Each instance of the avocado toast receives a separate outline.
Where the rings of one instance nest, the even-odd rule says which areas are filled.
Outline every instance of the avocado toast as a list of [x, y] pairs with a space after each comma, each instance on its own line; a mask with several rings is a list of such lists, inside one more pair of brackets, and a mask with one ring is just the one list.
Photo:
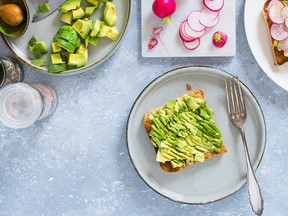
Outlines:
[[[271, 34], [271, 28], [273, 24], [273, 23], [270, 17], [269, 16], [269, 9], [271, 0], [267, 0], [263, 6], [262, 12], [262, 16], [265, 22], [267, 31], [268, 32], [270, 45], [273, 56], [274, 64], [275, 65], [277, 66], [282, 65], [288, 61], [288, 56], [286, 50], [282, 50], [284, 44], [282, 43], [286, 40], [281, 40], [279, 41], [273, 38]], [[282, 1], [279, 0], [279, 2], [282, 2]], [[283, 3], [283, 7], [284, 7], [284, 3]]]
[[206, 102], [204, 99], [204, 91], [201, 89], [197, 89], [174, 100], [166, 102], [166, 104], [148, 112], [144, 115], [143, 122], [145, 128], [156, 151], [156, 160], [159, 162], [162, 169], [168, 172], [176, 172], [182, 170], [188, 166], [198, 162], [202, 162], [217, 155], [220, 155], [226, 152], [227, 150], [223, 142], [221, 131], [216, 126], [212, 118], [213, 112], [211, 109], [206, 106]]

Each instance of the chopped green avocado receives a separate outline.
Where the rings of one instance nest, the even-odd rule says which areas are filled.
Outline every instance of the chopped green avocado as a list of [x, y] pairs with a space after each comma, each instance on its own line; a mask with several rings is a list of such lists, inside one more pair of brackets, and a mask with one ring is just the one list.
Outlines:
[[67, 11], [69, 12], [64, 13], [60, 16], [60, 20], [63, 22], [68, 24], [71, 25], [73, 21], [73, 18], [72, 11]]
[[78, 19], [72, 26], [76, 32], [78, 32], [79, 35], [84, 39], [85, 39], [87, 35], [88, 35], [92, 28], [92, 25], [90, 21]]
[[113, 2], [107, 1], [105, 4], [104, 13], [103, 11], [104, 21], [108, 26], [113, 27], [116, 23], [117, 19], [116, 8], [115, 4], [111, 3]]
[[156, 160], [163, 163], [169, 161], [173, 168], [181, 166], [188, 163], [203, 162], [205, 159], [205, 154], [209, 152], [219, 152], [222, 146], [222, 135], [219, 129], [217, 128], [212, 119], [213, 111], [206, 106], [206, 101], [198, 98], [190, 97], [188, 94], [183, 97], [172, 101], [168, 101], [164, 106], [151, 113], [148, 118], [152, 121], [151, 129], [149, 133], [152, 144], [158, 149], [157, 152]]
[[52, 64], [50, 65], [48, 71], [49, 69], [49, 72], [53, 73], [57, 73], [62, 72], [67, 70], [67, 66], [66, 63], [61, 63], [63, 64]]
[[54, 53], [58, 53], [62, 51], [61, 45], [60, 47], [58, 42], [52, 42], [52, 52]]
[[82, 18], [86, 15], [83, 9], [81, 7], [75, 10], [72, 10], [72, 14], [73, 20], [76, 20]]
[[87, 2], [91, 5], [95, 6], [96, 8], [97, 9], [101, 3], [103, 1], [101, 0], [87, 0]]
[[31, 64], [35, 65], [36, 66], [43, 67], [47, 65], [47, 63], [45, 59], [43, 58], [39, 58], [41, 59], [37, 59], [31, 60]]
[[101, 22], [98, 18], [97, 20], [96, 18], [95, 23], [90, 33], [91, 38], [92, 37], [96, 37], [100, 30], [101, 24]]
[[115, 27], [110, 28], [106, 34], [107, 37], [114, 41], [118, 38], [119, 34], [119, 33], [118, 29], [114, 26]]
[[75, 45], [68, 41], [64, 39], [60, 39], [60, 37], [57, 41], [60, 47], [66, 50], [70, 53], [73, 53], [75, 51], [76, 47]]
[[66, 12], [80, 8], [81, 0], [68, 0], [62, 4], [59, 8], [59, 11], [63, 13], [67, 13]]
[[69, 54], [68, 59], [68, 65], [71, 66], [76, 66], [77, 68], [85, 66], [88, 60], [88, 51], [85, 45], [83, 44], [81, 44], [79, 48], [76, 50], [75, 54], [71, 53]]
[[38, 12], [45, 13], [50, 11], [50, 8], [47, 4], [48, 0], [47, 2], [42, 3], [44, 4], [38, 4], [40, 5], [36, 6], [36, 11]]
[[61, 54], [59, 53], [52, 53], [51, 55], [50, 53], [51, 59], [52, 64], [60, 64], [65, 63], [65, 61], [64, 63], [61, 57]]
[[30, 47], [30, 50], [35, 58], [38, 59], [42, 57], [42, 56], [48, 52], [48, 50], [46, 46], [45, 42], [37, 42], [37, 43]]
[[97, 33], [97, 37], [106, 37], [107, 33], [110, 29], [112, 27], [107, 26], [104, 22], [101, 22], [100, 30], [98, 34]]
[[38, 38], [37, 40], [36, 36], [33, 35], [29, 41], [28, 40], [28, 45], [31, 47], [35, 45], [38, 41]]
[[[78, 34], [74, 29], [72, 26], [68, 25], [64, 25], [59, 29], [53, 39], [57, 42], [61, 39], [66, 41], [72, 44], [76, 47], [79, 47], [81, 42]], [[63, 40], [62, 42], [62, 47], [63, 45]]]
[[90, 43], [94, 46], [96, 46], [98, 43], [100, 39], [99, 37], [89, 37], [89, 43]]
[[91, 16], [96, 8], [96, 6], [88, 6], [86, 7], [85, 8], [85, 12], [86, 16]]

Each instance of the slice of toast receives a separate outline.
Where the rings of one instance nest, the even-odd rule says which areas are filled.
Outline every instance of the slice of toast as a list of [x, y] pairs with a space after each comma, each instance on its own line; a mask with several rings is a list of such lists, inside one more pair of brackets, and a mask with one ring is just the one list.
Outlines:
[[272, 22], [269, 17], [268, 12], [268, 6], [271, 0], [267, 0], [264, 5], [262, 11], [262, 15], [264, 19], [266, 26], [269, 37], [270, 42], [270, 46], [272, 51], [274, 61], [274, 65], [278, 66], [281, 65], [282, 65], [288, 61], [288, 57], [284, 56], [284, 51], [279, 51], [277, 48], [277, 46], [274, 46], [274, 40], [271, 35], [270, 30], [272, 23]]
[[[176, 172], [182, 170], [188, 166], [195, 163], [195, 161], [192, 163], [186, 163], [183, 165], [182, 166], [173, 168], [171, 164], [172, 163], [168, 161], [164, 163], [159, 162], [162, 169], [168, 172]], [[150, 133], [152, 126], [153, 122], [149, 119], [149, 114], [164, 106], [163, 104], [163, 106], [156, 108], [153, 110], [149, 111], [144, 115], [143, 122], [145, 128], [148, 134]], [[206, 160], [215, 156], [223, 154], [228, 151], [227, 150], [222, 140], [222, 145], [220, 151], [218, 152], [209, 152], [204, 155]], [[197, 98], [204, 99], [204, 91], [201, 89], [197, 89], [189, 93], [188, 94], [188, 95], [194, 98]], [[156, 153], [158, 150], [159, 149], [155, 147]], [[215, 124], [212, 118], [211, 121]], [[180, 98], [183, 98], [184, 94], [183, 96]]]

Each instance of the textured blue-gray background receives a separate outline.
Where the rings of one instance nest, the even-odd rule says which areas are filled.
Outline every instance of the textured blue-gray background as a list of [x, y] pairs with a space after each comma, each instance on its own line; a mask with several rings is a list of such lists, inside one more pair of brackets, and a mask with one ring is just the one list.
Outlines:
[[[165, 198], [156, 193], [147, 186], [136, 173], [131, 163], [127, 152], [125, 131], [128, 114], [134, 101], [143, 88], [153, 79], [164, 72], [180, 66], [193, 65], [200, 65], [211, 66], [238, 75], [243, 82], [247, 85], [257, 98], [264, 112], [267, 126], [267, 140], [265, 154], [256, 174], [262, 189], [265, 202], [264, 215], [270, 215], [277, 216], [288, 215], [288, 181], [286, 171], [287, 164], [288, 116], [288, 93], [279, 87], [265, 75], [253, 57], [247, 43], [244, 27], [244, 9], [245, 1], [236, 1], [236, 13], [237, 49], [236, 56], [224, 58], [171, 58], [149, 59], [141, 57], [140, 14], [140, 1], [133, 1], [133, 12], [128, 31], [121, 45], [108, 61], [94, 69], [84, 74], [66, 77], [54, 77], [41, 74], [24, 66], [26, 83], [43, 82], [52, 86], [58, 92], [59, 104], [57, 109], [52, 117], [39, 122], [26, 130], [10, 130], [0, 124], [0, 215], [18, 216], [59, 215], [71, 216], [86, 215], [109, 216], [144, 215], [148, 216], [191, 215], [253, 215], [249, 205], [246, 185], [230, 197], [211, 204], [195, 206], [176, 203]], [[0, 41], [0, 56], [12, 55], [1, 38]]]

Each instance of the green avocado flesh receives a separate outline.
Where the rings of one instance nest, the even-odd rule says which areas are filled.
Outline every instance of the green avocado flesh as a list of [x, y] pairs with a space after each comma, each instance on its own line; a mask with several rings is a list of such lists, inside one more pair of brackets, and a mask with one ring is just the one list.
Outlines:
[[157, 149], [156, 161], [164, 163], [170, 161], [172, 168], [183, 166], [185, 164], [192, 164], [196, 162], [203, 162], [205, 159], [205, 154], [209, 152], [219, 152], [222, 146], [222, 135], [219, 129], [217, 128], [212, 119], [213, 111], [206, 106], [206, 101], [198, 98], [193, 98], [187, 94], [180, 98], [175, 99], [177, 100], [168, 101], [164, 106], [149, 114], [148, 118], [152, 121], [151, 131], [149, 133], [152, 143]]

